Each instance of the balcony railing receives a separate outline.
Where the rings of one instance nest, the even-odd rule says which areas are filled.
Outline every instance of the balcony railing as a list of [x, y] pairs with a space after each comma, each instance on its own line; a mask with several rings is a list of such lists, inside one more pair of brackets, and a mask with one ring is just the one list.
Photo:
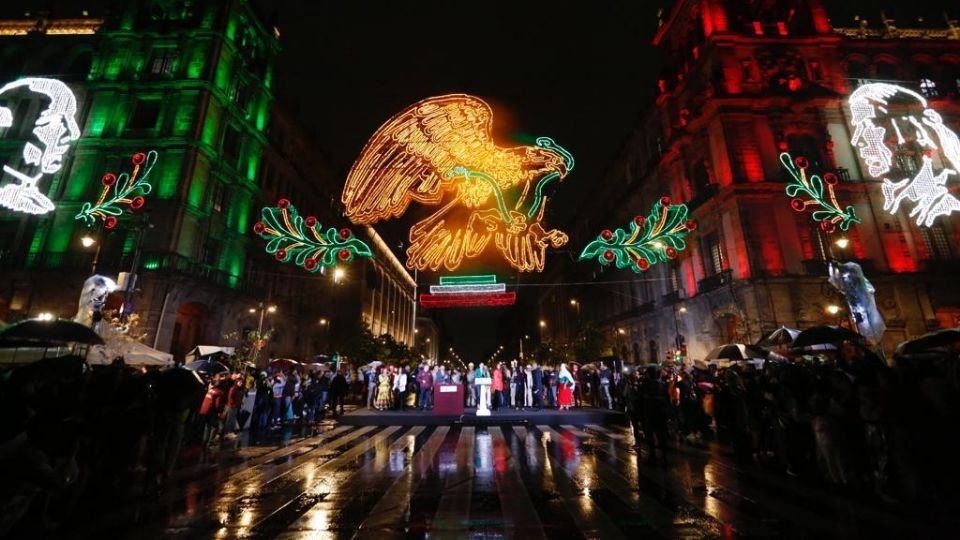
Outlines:
[[731, 270], [726, 270], [701, 279], [698, 283], [698, 293], [705, 293], [716, 289], [731, 282], [732, 276]]

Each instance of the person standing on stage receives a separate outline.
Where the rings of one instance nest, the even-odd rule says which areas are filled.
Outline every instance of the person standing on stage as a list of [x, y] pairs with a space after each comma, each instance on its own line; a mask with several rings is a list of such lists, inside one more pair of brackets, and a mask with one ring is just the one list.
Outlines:
[[402, 411], [406, 409], [407, 386], [408, 378], [407, 369], [405, 366], [400, 368], [399, 372], [395, 378], [393, 384], [393, 390], [395, 401], [394, 408]]
[[420, 411], [432, 409], [432, 393], [434, 381], [433, 373], [425, 366], [422, 366], [421, 372], [417, 375], [417, 379], [420, 395]]
[[533, 406], [534, 410], [540, 410], [543, 406], [543, 400], [544, 382], [543, 373], [539, 365], [534, 361], [531, 372], [531, 382]]
[[475, 385], [476, 374], [474, 367], [474, 363], [470, 362], [467, 367], [466, 378], [467, 387], [466, 388], [466, 407], [476, 407], [479, 401], [478, 390]]
[[562, 363], [557, 377], [558, 393], [558, 410], [568, 410], [573, 404], [573, 396], [576, 383], [572, 374], [567, 368], [566, 364]]
[[515, 379], [519, 370], [517, 360], [511, 362], [512, 371], [508, 371], [504, 380], [509, 386], [508, 393], [509, 391], [509, 407], [516, 409], [520, 404], [517, 399], [522, 399], [522, 390], [518, 390], [517, 385], [519, 381]]
[[528, 408], [533, 408], [533, 392], [532, 367], [528, 363], [523, 371], [524, 379], [524, 406]]
[[514, 410], [515, 409], [522, 409], [524, 405], [524, 398], [526, 386], [526, 378], [521, 365], [516, 365], [515, 364], [511, 381], [511, 389], [510, 394]]
[[379, 374], [377, 378], [378, 386], [377, 397], [375, 403], [377, 410], [385, 410], [390, 407], [391, 399], [391, 383], [387, 368], [385, 366], [380, 368]]
[[[582, 385], [575, 385], [573, 391], [573, 397], [576, 407], [581, 407], [583, 398], [584, 386]], [[578, 365], [574, 364], [572, 370], [571, 377], [577, 382], [581, 381], [582, 371]], [[559, 393], [559, 383], [558, 385], [558, 395]]]
[[[476, 401], [476, 405], [478, 408], [481, 401], [480, 391], [485, 394], [487, 406], [489, 407], [491, 402], [490, 397], [490, 385], [485, 384], [483, 385], [475, 385], [476, 395], [475, 397]], [[483, 362], [481, 362], [474, 373], [475, 379], [489, 379], [492, 375]]]
[[499, 408], [501, 401], [504, 397], [504, 369], [502, 363], [498, 363], [493, 371], [492, 376], [493, 403], [491, 408], [495, 410]]

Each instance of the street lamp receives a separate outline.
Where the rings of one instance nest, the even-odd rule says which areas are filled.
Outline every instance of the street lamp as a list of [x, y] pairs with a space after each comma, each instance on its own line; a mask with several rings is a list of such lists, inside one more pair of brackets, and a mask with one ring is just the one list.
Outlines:
[[339, 284], [344, 277], [345, 275], [345, 271], [341, 268], [337, 267], [334, 271], [333, 275], [334, 279], [334, 282]]
[[256, 363], [260, 347], [260, 343], [262, 340], [262, 332], [265, 315], [267, 313], [273, 314], [277, 311], [277, 307], [275, 305], [265, 306], [263, 302], [260, 302], [257, 308], [252, 308], [248, 311], [252, 314], [259, 311], [259, 319], [256, 340], [253, 349], [253, 362]]
[[544, 328], [547, 326], [546, 321], [542, 320], [540, 320], [539, 323], [540, 328]]
[[687, 308], [685, 306], [681, 306], [678, 310], [678, 312], [682, 314], [687, 312]]
[[55, 320], [55, 316], [51, 313], [49, 312], [42, 312], [37, 315], [36, 320], [43, 321], [51, 321]]
[[835, 240], [834, 244], [840, 249], [845, 249], [849, 246], [850, 242], [848, 238], [844, 237], [840, 237]]
[[85, 233], [80, 239], [81, 245], [86, 249], [90, 249], [95, 243], [97, 246], [91, 268], [91, 275], [96, 274], [96, 268], [98, 264], [102, 245], [102, 242], [98, 242], [96, 238], [89, 233]]
[[826, 307], [826, 312], [831, 315], [837, 315], [840, 311], [841, 308], [837, 305], [831, 304]]

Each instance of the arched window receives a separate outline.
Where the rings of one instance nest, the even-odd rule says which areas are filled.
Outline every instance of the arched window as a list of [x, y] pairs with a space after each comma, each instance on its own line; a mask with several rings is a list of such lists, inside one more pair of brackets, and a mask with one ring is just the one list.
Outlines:
[[886, 61], [878, 61], [876, 65], [876, 78], [883, 81], [898, 81], [900, 77], [897, 67], [894, 63]]

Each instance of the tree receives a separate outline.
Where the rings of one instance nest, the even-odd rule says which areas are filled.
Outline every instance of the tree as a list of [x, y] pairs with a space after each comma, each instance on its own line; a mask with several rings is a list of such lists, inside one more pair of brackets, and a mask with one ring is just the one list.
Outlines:
[[374, 360], [383, 360], [388, 357], [389, 351], [383, 342], [375, 337], [367, 324], [361, 320], [351, 323], [337, 325], [333, 337], [333, 341], [340, 353], [352, 360], [355, 364], [359, 363], [364, 364]]
[[573, 351], [577, 359], [583, 361], [593, 361], [600, 357], [605, 341], [603, 333], [596, 326], [593, 322], [587, 322], [581, 326], [576, 338], [576, 342], [573, 348]]

